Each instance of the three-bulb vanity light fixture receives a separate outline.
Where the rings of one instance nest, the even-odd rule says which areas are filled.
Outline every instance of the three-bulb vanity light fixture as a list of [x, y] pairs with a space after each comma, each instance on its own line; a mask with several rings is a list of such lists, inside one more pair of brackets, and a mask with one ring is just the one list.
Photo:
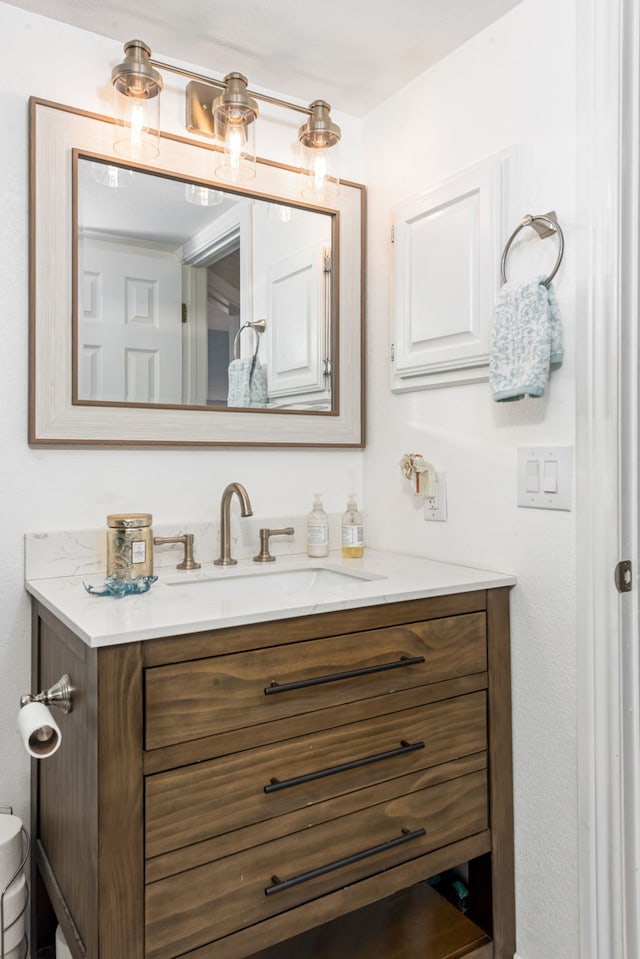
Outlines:
[[256, 172], [255, 125], [259, 113], [258, 100], [307, 115], [298, 132], [298, 140], [303, 150], [304, 195], [321, 202], [337, 192], [339, 184], [338, 149], [341, 133], [339, 126], [331, 121], [329, 104], [322, 100], [316, 100], [306, 107], [248, 90], [246, 77], [234, 71], [220, 81], [152, 59], [150, 48], [141, 40], [130, 40], [124, 46], [125, 60], [113, 68], [111, 77], [116, 99], [116, 120], [119, 132], [113, 148], [120, 154], [142, 163], [158, 155], [160, 123], [159, 108], [163, 79], [160, 70], [174, 73], [190, 79], [186, 89], [186, 125], [188, 130], [214, 139], [218, 148], [212, 174], [217, 178], [236, 184], [245, 183], [254, 177]]

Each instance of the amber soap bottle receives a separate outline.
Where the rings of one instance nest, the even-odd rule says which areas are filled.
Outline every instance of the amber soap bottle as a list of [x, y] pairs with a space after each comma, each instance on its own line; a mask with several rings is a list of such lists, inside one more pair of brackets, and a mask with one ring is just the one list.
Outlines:
[[348, 497], [347, 508], [342, 517], [342, 553], [345, 558], [359, 558], [363, 556], [364, 548], [364, 526], [362, 513], [358, 509], [355, 496], [351, 495]]

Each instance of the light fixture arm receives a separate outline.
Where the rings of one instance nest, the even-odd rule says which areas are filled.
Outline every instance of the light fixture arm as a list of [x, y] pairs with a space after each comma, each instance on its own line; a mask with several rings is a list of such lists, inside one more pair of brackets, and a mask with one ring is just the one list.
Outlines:
[[[152, 58], [149, 61], [155, 69], [172, 73], [207, 85], [222, 91], [226, 90], [226, 85], [223, 81], [212, 78], [200, 73], [186, 69]], [[311, 106], [307, 107], [285, 100], [247, 89], [247, 95], [259, 101], [301, 113], [310, 116], [312, 112]]]

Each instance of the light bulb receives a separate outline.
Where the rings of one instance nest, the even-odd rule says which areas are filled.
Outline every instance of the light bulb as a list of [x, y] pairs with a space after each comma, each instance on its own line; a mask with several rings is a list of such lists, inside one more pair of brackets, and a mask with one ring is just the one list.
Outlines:
[[144, 109], [141, 103], [134, 103], [130, 113], [131, 135], [131, 148], [132, 154], [136, 159], [139, 155], [144, 127]]
[[312, 170], [313, 184], [313, 189], [320, 195], [323, 191], [327, 174], [328, 166], [326, 150], [315, 150], [314, 154]]
[[304, 148], [302, 195], [316, 203], [329, 204], [336, 198], [339, 192], [339, 166], [337, 145], [329, 147], [308, 147]]
[[245, 139], [243, 133], [244, 128], [241, 126], [229, 124], [227, 128], [225, 147], [229, 160], [230, 177], [234, 182], [239, 178], [240, 170], [240, 165]]
[[117, 136], [114, 146], [115, 151], [121, 155], [139, 162], [154, 158], [159, 153], [159, 98], [147, 99], [121, 95], [115, 91], [118, 121], [116, 126]]

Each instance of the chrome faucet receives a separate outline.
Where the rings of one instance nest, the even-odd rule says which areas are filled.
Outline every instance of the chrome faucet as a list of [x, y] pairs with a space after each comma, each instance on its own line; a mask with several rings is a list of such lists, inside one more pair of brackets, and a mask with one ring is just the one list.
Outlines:
[[253, 515], [250, 501], [247, 491], [242, 484], [234, 482], [226, 487], [222, 495], [220, 507], [220, 557], [214, 561], [214, 565], [228, 566], [234, 565], [238, 562], [231, 557], [230, 507], [233, 494], [235, 493], [239, 499], [241, 516], [246, 517]]

